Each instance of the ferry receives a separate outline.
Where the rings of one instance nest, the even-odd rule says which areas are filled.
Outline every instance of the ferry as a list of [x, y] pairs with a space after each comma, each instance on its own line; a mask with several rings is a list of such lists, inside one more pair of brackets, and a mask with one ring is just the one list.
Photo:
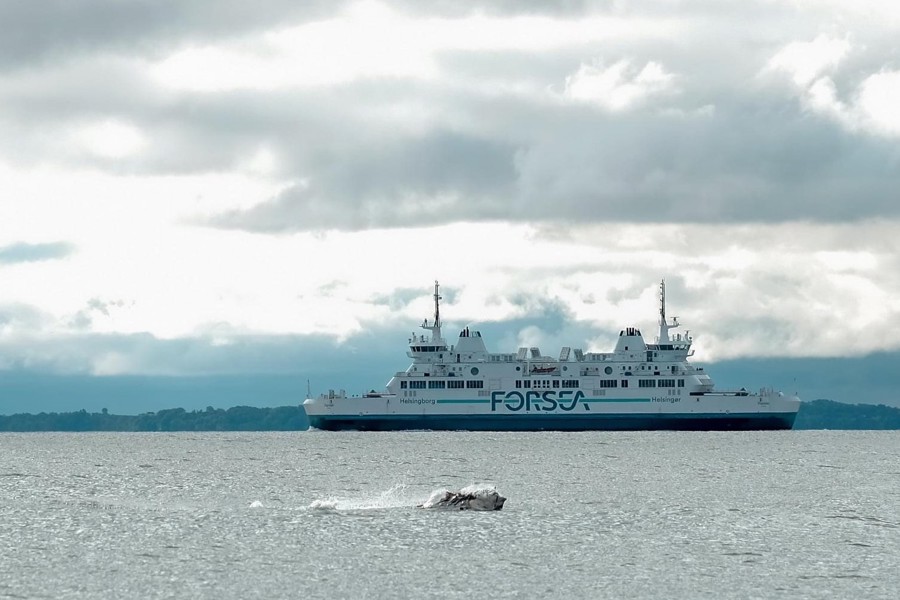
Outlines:
[[454, 344], [443, 338], [438, 281], [434, 285], [434, 317], [420, 325], [428, 334], [412, 334], [408, 341], [409, 368], [394, 374], [383, 391], [349, 395], [343, 389], [305, 398], [303, 406], [313, 428], [325, 430], [468, 430], [472, 431], [701, 430], [765, 430], [792, 429], [801, 400], [768, 387], [752, 392], [745, 390], [718, 390], [707, 371], [690, 363], [692, 339], [689, 333], [672, 335], [671, 331], [680, 326], [677, 318], [667, 319], [665, 280], [660, 283], [659, 333], [655, 343], [648, 343], [636, 326], [621, 329], [613, 352], [585, 352], [579, 348], [563, 347], [557, 356], [544, 355], [538, 347], [521, 347], [514, 353], [490, 353], [480, 332], [464, 326]]

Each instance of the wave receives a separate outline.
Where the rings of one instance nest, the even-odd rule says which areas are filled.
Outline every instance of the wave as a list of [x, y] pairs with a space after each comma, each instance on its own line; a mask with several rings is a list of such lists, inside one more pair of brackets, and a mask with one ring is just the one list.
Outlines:
[[425, 501], [415, 497], [406, 484], [397, 484], [382, 492], [355, 497], [330, 497], [313, 500], [306, 508], [310, 510], [325, 511], [358, 511], [416, 507], [423, 508], [490, 511], [488, 510], [501, 510], [507, 498], [500, 495], [494, 487], [475, 484], [467, 486], [455, 492], [444, 488], [433, 491]]
[[416, 504], [406, 484], [397, 484], [387, 490], [375, 494], [358, 497], [336, 497], [317, 499], [310, 503], [307, 508], [311, 510], [349, 510], [358, 511], [409, 507]]

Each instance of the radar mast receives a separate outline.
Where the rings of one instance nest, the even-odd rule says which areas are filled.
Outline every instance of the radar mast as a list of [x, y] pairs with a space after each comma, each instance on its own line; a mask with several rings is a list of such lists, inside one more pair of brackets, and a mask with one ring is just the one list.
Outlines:
[[439, 293], [439, 284], [437, 280], [435, 280], [434, 289], [434, 303], [435, 307], [434, 314], [434, 321], [432, 325], [428, 325], [428, 320], [426, 319], [421, 327], [424, 329], [431, 331], [432, 343], [443, 343], [441, 332], [440, 307], [439, 303], [442, 298]]
[[672, 341], [669, 336], [669, 330], [679, 327], [678, 318], [674, 316], [671, 324], [667, 321], [666, 312], [666, 291], [665, 280], [662, 278], [660, 285], [660, 314], [658, 344], [668, 344]]

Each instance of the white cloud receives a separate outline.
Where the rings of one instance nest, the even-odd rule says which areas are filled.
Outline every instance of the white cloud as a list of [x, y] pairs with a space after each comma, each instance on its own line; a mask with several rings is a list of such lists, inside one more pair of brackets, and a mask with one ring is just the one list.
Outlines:
[[857, 105], [860, 120], [869, 130], [888, 135], [900, 136], [900, 70], [884, 71], [869, 76], [859, 86]]
[[833, 70], [848, 54], [853, 47], [847, 39], [838, 39], [821, 34], [809, 42], [793, 42], [785, 46], [768, 61], [767, 69], [786, 72], [798, 86], [807, 87], [824, 73]]
[[[897, 221], [837, 225], [787, 224], [763, 228], [718, 225], [571, 226], [549, 235], [534, 227], [463, 223], [422, 229], [268, 236], [158, 224], [153, 246], [149, 239], [111, 245], [106, 235], [79, 243], [79, 252], [60, 266], [54, 261], [5, 270], [0, 306], [34, 307], [0, 323], [0, 342], [12, 347], [37, 334], [43, 341], [86, 334], [121, 335], [149, 334], [159, 341], [199, 337], [224, 347], [251, 336], [320, 334], [341, 340], [379, 327], [405, 332], [431, 313], [428, 282], [436, 276], [450, 291], [443, 313], [449, 326], [520, 319], [523, 325], [508, 343], [562, 343], [604, 351], [612, 333], [627, 325], [639, 325], [650, 338], [655, 330], [656, 284], [664, 276], [670, 283], [670, 307], [696, 335], [699, 361], [751, 356], [810, 356], [857, 355], [900, 347], [900, 279], [893, 267], [900, 250], [895, 234]], [[141, 365], [116, 350], [88, 361], [96, 373], [140, 372]], [[574, 340], [547, 333], [541, 321], [548, 305], [584, 327], [566, 331]], [[419, 290], [412, 301], [396, 307], [379, 299], [398, 290]], [[551, 355], [559, 348], [541, 347]]]
[[639, 70], [633, 67], [631, 61], [623, 59], [606, 68], [596, 65], [582, 64], [576, 73], [566, 78], [564, 96], [574, 100], [598, 105], [608, 110], [616, 111], [628, 109], [656, 95], [671, 93], [674, 89], [675, 76], [665, 71], [662, 65], [653, 61], [648, 62]]
[[812, 111], [831, 118], [849, 130], [890, 137], [900, 135], [900, 113], [897, 109], [900, 104], [900, 70], [892, 70], [886, 67], [864, 77], [854, 90], [845, 90], [844, 101], [834, 77], [840, 65], [853, 49], [848, 40], [820, 35], [812, 42], [794, 42], [787, 45], [770, 59], [765, 70], [786, 72], [797, 87], [806, 106]]
[[71, 131], [70, 135], [75, 149], [87, 152], [101, 158], [114, 159], [124, 158], [136, 154], [145, 146], [145, 137], [138, 127], [132, 124], [113, 119], [108, 119], [97, 122], [78, 126]]
[[841, 100], [835, 83], [830, 77], [823, 77], [816, 80], [803, 92], [805, 105], [811, 110], [832, 119], [851, 131], [887, 137], [900, 136], [900, 116], [896, 108], [900, 103], [900, 71], [883, 71], [865, 77], [847, 102]]
[[[361, 79], [390, 78], [437, 79], [441, 74], [436, 59], [439, 53], [453, 50], [472, 52], [544, 52], [556, 49], [640, 38], [649, 39], [675, 34], [685, 26], [681, 21], [670, 18], [617, 17], [602, 15], [570, 19], [535, 16], [495, 17], [473, 14], [459, 18], [411, 17], [377, 2], [359, 2], [333, 18], [280, 29], [256, 38], [184, 48], [156, 63], [151, 70], [156, 81], [170, 88], [207, 92], [236, 89], [273, 89], [334, 85]], [[644, 76], [649, 79], [657, 76], [652, 67]]]

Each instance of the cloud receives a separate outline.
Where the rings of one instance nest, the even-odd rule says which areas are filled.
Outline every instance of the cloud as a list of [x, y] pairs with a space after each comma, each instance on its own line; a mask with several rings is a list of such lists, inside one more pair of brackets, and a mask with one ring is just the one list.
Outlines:
[[[81, 48], [63, 56], [36, 41], [44, 38], [36, 9], [17, 4], [32, 29], [39, 61], [21, 58], [20, 67], [0, 76], [0, 158], [14, 165], [54, 164], [67, 169], [89, 168], [116, 175], [176, 176], [240, 172], [278, 188], [267, 200], [222, 207], [218, 216], [200, 215], [194, 222], [261, 233], [418, 226], [440, 222], [735, 222], [834, 221], [897, 215], [895, 154], [881, 138], [895, 136], [896, 71], [888, 66], [890, 21], [874, 23], [849, 10], [846, 32], [809, 34], [834, 6], [809, 5], [810, 23], [798, 23], [784, 7], [729, 6], [727, 11], [702, 1], [683, 7], [688, 19], [666, 2], [650, 2], [642, 12], [600, 2], [455, 7], [446, 3], [291, 7], [291, 3], [268, 2], [268, 16], [251, 15], [236, 2], [214, 9], [202, 3], [136, 5], [130, 39], [92, 25], [107, 10], [114, 23], [123, 7], [93, 0], [57, 43]], [[405, 61], [380, 59], [370, 38], [322, 33], [358, 32], [395, 45]], [[160, 68], [191, 58], [192, 68], [178, 69], [186, 85], [160, 80]], [[752, 16], [767, 24], [749, 32], [737, 26]], [[166, 25], [164, 8], [187, 19]], [[323, 67], [324, 79], [307, 71]]]
[[867, 128], [877, 132], [892, 136], [900, 136], [900, 114], [897, 109], [900, 104], [900, 70], [884, 71], [869, 76], [861, 83], [857, 102], [862, 121]]
[[847, 39], [837, 39], [821, 34], [812, 41], [808, 42], [792, 42], [780, 50], [768, 61], [767, 68], [771, 70], [780, 70], [789, 74], [796, 85], [805, 87], [810, 85], [825, 72], [832, 70], [845, 58], [850, 51], [852, 46]]
[[[381, 139], [382, 147], [376, 147], [361, 140], [357, 148], [347, 147], [341, 161], [322, 165], [315, 183], [290, 185], [272, 199], [246, 210], [228, 212], [210, 219], [209, 223], [215, 226], [263, 232], [327, 229], [359, 229], [429, 224], [471, 218], [473, 210], [490, 217], [501, 218], [505, 209], [497, 199], [508, 196], [514, 181], [514, 148], [504, 144], [448, 132], [436, 132], [416, 139]], [[315, 160], [325, 159], [328, 149], [319, 147], [322, 157], [309, 157]]]
[[252, 7], [239, 0], [222, 0], [212, 4], [203, 0], [166, 0], [122, 2], [115, 0], [82, 0], [76, 5], [66, 0], [46, 0], [38, 3], [25, 0], [7, 0], [0, 4], [0, 22], [4, 23], [4, 34], [0, 39], [0, 68], [14, 69], [23, 65], [93, 53], [134, 52], [154, 56], [193, 41], [229, 38], [275, 26], [286, 20], [309, 20], [319, 18], [331, 11], [334, 3], [315, 0], [298, 3], [287, 0], [259, 0]]
[[9, 245], [0, 247], [0, 264], [10, 264], [34, 262], [63, 259], [70, 255], [76, 250], [72, 244], [65, 242], [41, 243], [33, 244], [20, 242]]
[[853, 78], [841, 72], [841, 67], [853, 52], [863, 53], [866, 48], [856, 48], [846, 39], [836, 39], [823, 34], [808, 42], [793, 42], [784, 47], [769, 60], [766, 71], [782, 71], [790, 76], [798, 91], [804, 105], [811, 111], [831, 119], [852, 132], [860, 132], [887, 137], [900, 136], [900, 119], [895, 108], [900, 102], [900, 72], [882, 64], [876, 73], [857, 72]]
[[[6, 35], [0, 40], [0, 221], [21, 240], [71, 240], [71, 245], [13, 244], [0, 264], [42, 259], [40, 268], [4, 268], [2, 341], [9, 363], [107, 374], [209, 372], [265, 363], [265, 356], [250, 359], [252, 344], [276, 353], [281, 347], [267, 335], [320, 335], [366, 347], [361, 331], [396, 332], [430, 314], [429, 298], [410, 289], [435, 276], [455, 288], [446, 296], [456, 318], [500, 324], [501, 349], [529, 340], [547, 347], [587, 342], [608, 349], [607, 332], [654, 314], [654, 282], [666, 274], [684, 317], [704, 332], [697, 352], [711, 359], [762, 355], [853, 354], [896, 348], [899, 205], [897, 201], [898, 10], [887, 4], [800, 0], [788, 3], [616, 2], [297, 2], [266, 0], [251, 7], [235, 0], [31, 2], [0, 2]], [[853, 336], [821, 325], [833, 319], [852, 329]]]
[[595, 65], [582, 64], [576, 73], [566, 78], [564, 96], [574, 100], [598, 105], [608, 110], [615, 111], [625, 110], [643, 102], [652, 96], [673, 92], [674, 75], [667, 73], [659, 63], [649, 61], [639, 70], [634, 68], [628, 60], [621, 60], [607, 68]]

